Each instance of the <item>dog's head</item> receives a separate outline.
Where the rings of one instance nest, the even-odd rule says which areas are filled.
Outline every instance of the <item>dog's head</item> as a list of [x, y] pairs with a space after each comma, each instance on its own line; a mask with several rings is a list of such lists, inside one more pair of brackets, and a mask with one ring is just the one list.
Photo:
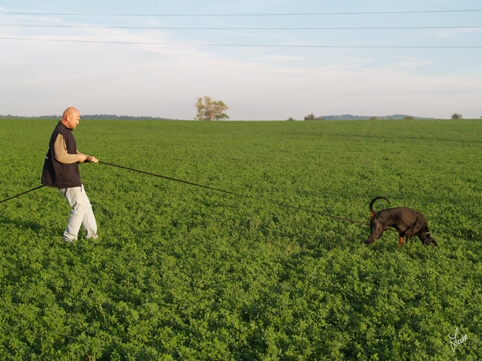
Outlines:
[[424, 246], [428, 246], [432, 245], [434, 246], [438, 246], [437, 242], [432, 238], [429, 231], [425, 232], [424, 231], [421, 235], [420, 233], [420, 237], [422, 241]]

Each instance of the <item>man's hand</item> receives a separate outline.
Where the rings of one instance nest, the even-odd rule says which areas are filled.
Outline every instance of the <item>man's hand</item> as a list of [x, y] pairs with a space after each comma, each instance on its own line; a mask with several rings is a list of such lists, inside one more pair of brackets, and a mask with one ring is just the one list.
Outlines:
[[94, 163], [98, 163], [98, 159], [96, 157], [92, 156], [87, 156], [87, 161], [90, 162]]
[[84, 154], [80, 153], [78, 153], [78, 161], [79, 163], [83, 163], [83, 162], [87, 161], [88, 156]]
[[81, 153], [78, 153], [78, 159], [79, 163], [90, 162], [94, 163], [98, 163], [98, 159], [97, 158], [93, 156], [89, 156]]

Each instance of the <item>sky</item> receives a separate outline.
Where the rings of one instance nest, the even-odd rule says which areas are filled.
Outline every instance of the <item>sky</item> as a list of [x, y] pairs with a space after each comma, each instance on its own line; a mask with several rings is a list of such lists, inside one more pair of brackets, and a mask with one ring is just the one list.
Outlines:
[[407, 0], [401, 1], [383, 0], [241, 0], [234, 2], [215, 0], [126, 1], [100, 0], [64, 1], [56, 0], [0, 0], [0, 115], [34, 116], [59, 115], [69, 106], [76, 106], [82, 114], [112, 114], [192, 120], [196, 117], [196, 98], [207, 96], [222, 101], [230, 108], [226, 111], [232, 120], [301, 120], [307, 115], [323, 116], [346, 114], [372, 116], [403, 114], [421, 117], [448, 118], [458, 112], [465, 118], [480, 118], [482, 114], [482, 5], [480, 0]]

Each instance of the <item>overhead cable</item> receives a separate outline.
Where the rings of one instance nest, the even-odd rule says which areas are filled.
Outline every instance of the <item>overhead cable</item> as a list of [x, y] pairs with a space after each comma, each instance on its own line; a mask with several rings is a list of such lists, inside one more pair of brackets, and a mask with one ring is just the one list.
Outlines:
[[137, 45], [179, 46], [208, 47], [241, 47], [274, 48], [348, 48], [371, 49], [383, 48], [384, 49], [478, 49], [482, 48], [482, 45], [338, 45], [311, 45], [289, 44], [244, 44], [200, 43], [177, 43], [155, 42], [127, 41], [112, 41], [92, 40], [70, 39], [38, 38], [12, 37], [0, 37], [0, 40], [38, 41], [49, 42], [89, 43], [108, 44]]
[[357, 27], [189, 27], [167, 26], [109, 26], [87, 25], [59, 25], [37, 24], [0, 24], [0, 26], [7, 27], [25, 27], [48, 28], [75, 28], [98, 29], [130, 29], [153, 30], [289, 30], [287, 31], [296, 30], [412, 30], [435, 29], [475, 29], [482, 28], [482, 25], [448, 26], [379, 26]]
[[82, 17], [87, 16], [124, 17], [267, 17], [290, 16], [311, 16], [366, 15], [410, 14], [425, 14], [448, 13], [469, 13], [482, 12], [482, 9], [454, 9], [452, 10], [435, 10], [379, 11], [342, 12], [315, 12], [293, 13], [140, 13], [136, 14], [128, 13], [74, 13], [52, 12], [38, 12], [16, 11], [0, 11], [0, 14], [11, 15], [50, 16], [78, 16]]

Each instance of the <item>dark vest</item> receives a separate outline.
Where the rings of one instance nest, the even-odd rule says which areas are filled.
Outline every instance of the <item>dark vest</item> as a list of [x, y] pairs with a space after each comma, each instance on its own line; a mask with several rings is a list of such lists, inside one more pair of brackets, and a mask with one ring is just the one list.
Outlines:
[[71, 130], [60, 122], [54, 130], [50, 139], [49, 148], [44, 163], [41, 182], [43, 185], [61, 188], [68, 188], [81, 186], [81, 181], [78, 163], [68, 164], [64, 164], [57, 161], [54, 154], [54, 144], [58, 134], [62, 134], [66, 144], [68, 154], [77, 154], [77, 149], [76, 142]]

